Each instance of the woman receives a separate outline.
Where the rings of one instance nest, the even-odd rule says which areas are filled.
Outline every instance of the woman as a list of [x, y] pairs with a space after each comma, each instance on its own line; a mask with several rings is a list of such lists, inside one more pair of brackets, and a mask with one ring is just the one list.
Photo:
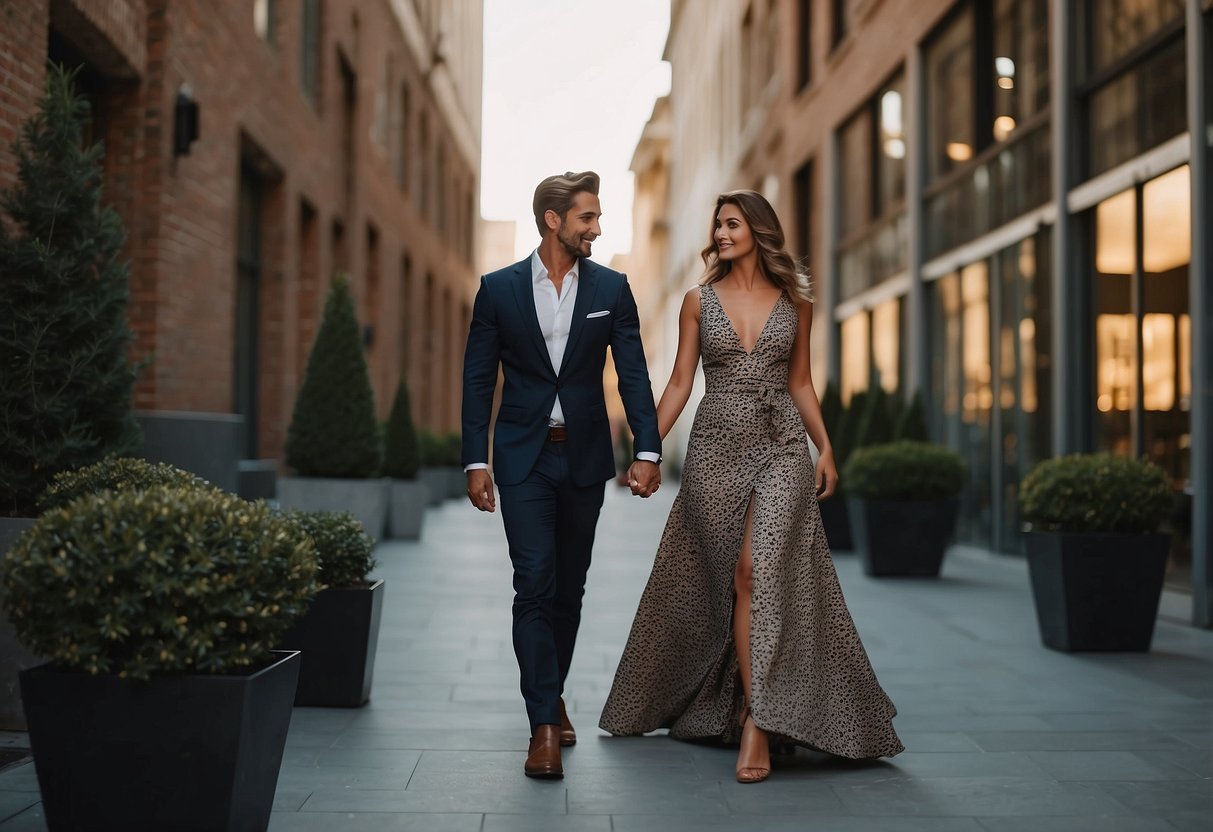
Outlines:
[[[745, 784], [765, 780], [770, 770], [769, 735], [852, 759], [894, 755], [904, 750], [890, 722], [897, 711], [876, 680], [843, 599], [822, 526], [817, 500], [833, 495], [839, 478], [810, 374], [811, 299], [808, 282], [784, 247], [784, 233], [770, 204], [754, 191], [734, 191], [718, 197], [710, 242], [702, 253], [707, 269], [701, 284], [686, 293], [680, 314], [678, 351], [671, 377], [658, 406], [658, 427], [663, 440], [688, 402], [697, 363], [702, 355], [707, 388], [692, 425], [680, 491], [673, 507], [599, 726], [615, 735], [636, 735], [667, 726], [672, 737], [741, 739], [736, 778]], [[820, 454], [815, 468], [805, 438], [806, 432]]]

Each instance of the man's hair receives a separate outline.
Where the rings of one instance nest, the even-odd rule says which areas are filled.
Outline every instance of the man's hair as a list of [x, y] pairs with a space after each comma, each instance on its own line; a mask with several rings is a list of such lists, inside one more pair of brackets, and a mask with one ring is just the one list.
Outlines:
[[560, 175], [550, 176], [541, 181], [534, 192], [533, 210], [538, 232], [542, 235], [548, 230], [544, 218], [548, 210], [554, 211], [562, 219], [572, 207], [577, 193], [588, 192], [597, 196], [600, 188], [600, 176], [593, 171], [571, 172]]

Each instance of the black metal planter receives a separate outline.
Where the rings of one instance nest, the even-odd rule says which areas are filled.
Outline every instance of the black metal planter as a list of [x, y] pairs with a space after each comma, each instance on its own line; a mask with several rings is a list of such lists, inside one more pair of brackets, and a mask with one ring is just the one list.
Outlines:
[[1117, 534], [1028, 532], [1025, 539], [1032, 589], [1042, 641], [1046, 647], [1063, 651], [1149, 651], [1163, 583], [1170, 540], [1168, 534]]
[[822, 520], [828, 543], [832, 552], [853, 550], [854, 546], [847, 501], [843, 495], [835, 494], [832, 498], [820, 501], [819, 506]]
[[302, 651], [302, 664], [295, 704], [301, 706], [342, 707], [360, 707], [369, 701], [385, 583], [380, 580], [364, 588], [329, 588], [318, 593], [307, 611], [281, 641], [282, 647]]
[[953, 535], [959, 511], [959, 501], [955, 499], [939, 500], [872, 500], [860, 498], [848, 498], [848, 505], [855, 548], [859, 554], [866, 574], [874, 576], [938, 577], [946, 548]]
[[96, 676], [42, 665], [22, 672], [20, 680], [34, 759], [48, 829], [77, 831], [148, 830], [260, 832], [268, 826], [291, 715], [291, 707], [300, 664], [298, 652], [276, 652], [276, 661], [248, 675], [198, 675], [159, 677], [143, 683], [110, 675]]

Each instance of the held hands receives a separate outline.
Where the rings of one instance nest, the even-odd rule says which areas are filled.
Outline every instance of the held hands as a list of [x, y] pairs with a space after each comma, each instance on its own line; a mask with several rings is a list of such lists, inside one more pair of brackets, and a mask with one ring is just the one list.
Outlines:
[[467, 472], [468, 488], [467, 493], [472, 505], [481, 511], [494, 512], [496, 503], [492, 478], [486, 469], [474, 469]]
[[839, 478], [832, 448], [828, 448], [820, 454], [816, 468], [816, 492], [819, 500], [827, 499], [835, 493]]
[[627, 474], [628, 484], [633, 495], [647, 498], [658, 490], [661, 478], [659, 464], [642, 460], [635, 460], [629, 468]]

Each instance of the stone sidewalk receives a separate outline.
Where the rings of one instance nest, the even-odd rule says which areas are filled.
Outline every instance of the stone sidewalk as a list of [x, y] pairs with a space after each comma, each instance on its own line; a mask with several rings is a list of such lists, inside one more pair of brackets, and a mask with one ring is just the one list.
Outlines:
[[[859, 765], [804, 751], [778, 761], [767, 783], [743, 786], [733, 781], [735, 751], [681, 743], [662, 736], [612, 739], [595, 728], [674, 490], [642, 502], [609, 486], [567, 699], [581, 742], [565, 754], [565, 780], [539, 783], [521, 775], [527, 730], [510, 642], [510, 573], [499, 516], [482, 515], [454, 501], [430, 512], [422, 542], [383, 544], [376, 553], [388, 587], [371, 704], [362, 710], [295, 710], [270, 830], [415, 830], [427, 832], [677, 832], [681, 830], [783, 830], [912, 832], [1142, 832], [1213, 829], [1213, 633], [1160, 621], [1150, 655], [1061, 655], [1040, 646], [1023, 562], [956, 547], [949, 553], [941, 580], [869, 579], [849, 554], [836, 560], [848, 602], [879, 677], [901, 711], [895, 723], [908, 750], [892, 760]], [[0, 831], [45, 829], [31, 764], [0, 773]]]

